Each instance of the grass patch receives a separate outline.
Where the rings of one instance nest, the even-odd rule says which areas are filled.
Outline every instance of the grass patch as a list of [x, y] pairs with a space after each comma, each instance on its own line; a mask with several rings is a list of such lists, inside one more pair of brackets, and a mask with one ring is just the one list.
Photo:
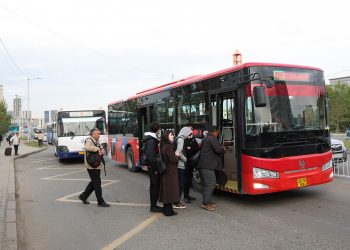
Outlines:
[[350, 150], [350, 139], [346, 139], [344, 140], [345, 148], [346, 146], [348, 153]]
[[[38, 143], [37, 141], [31, 141], [23, 143], [27, 146], [39, 148]], [[43, 147], [47, 147], [47, 145], [43, 144], [42, 148]]]

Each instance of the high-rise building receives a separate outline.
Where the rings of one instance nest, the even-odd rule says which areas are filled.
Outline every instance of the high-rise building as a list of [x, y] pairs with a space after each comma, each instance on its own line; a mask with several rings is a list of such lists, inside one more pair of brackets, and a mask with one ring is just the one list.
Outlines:
[[57, 116], [57, 114], [58, 110], [51, 110], [51, 122], [56, 122]]
[[44, 111], [44, 120], [45, 124], [46, 124], [50, 122], [50, 111]]
[[[23, 111], [23, 119], [26, 120], [31, 119], [31, 112], [30, 110], [28, 114], [28, 111]], [[28, 115], [29, 113], [29, 117]]]
[[5, 100], [4, 97], [4, 90], [3, 85], [0, 85], [0, 102]]
[[21, 115], [22, 107], [21, 100], [17, 95], [13, 100], [13, 118], [16, 119], [21, 119]]

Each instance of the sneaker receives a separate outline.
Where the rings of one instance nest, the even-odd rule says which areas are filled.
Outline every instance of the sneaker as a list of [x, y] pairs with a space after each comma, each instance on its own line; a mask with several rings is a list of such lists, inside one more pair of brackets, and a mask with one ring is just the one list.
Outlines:
[[181, 203], [182, 202], [177, 202], [179, 203], [174, 203], [173, 206], [174, 209], [182, 209], [186, 208], [186, 205]]
[[83, 194], [79, 195], [79, 199], [81, 200], [83, 204], [89, 204], [91, 203], [86, 200], [88, 199], [84, 199], [82, 196], [82, 195]]
[[217, 204], [214, 202], [208, 202], [208, 204], [214, 208], [215, 208]]
[[99, 203], [98, 206], [103, 207], [110, 207], [110, 204], [109, 204], [105, 202], [101, 202], [103, 203]]
[[214, 207], [210, 206], [207, 202], [207, 204], [201, 203], [201, 206], [205, 209], [209, 211], [214, 211]]
[[192, 201], [196, 200], [196, 198], [189, 195], [187, 198], [188, 199]]
[[188, 198], [186, 198], [184, 199], [185, 203], [190, 204], [191, 202], [192, 201]]
[[161, 213], [163, 210], [163, 208], [158, 206], [151, 206], [150, 208], [150, 212], [155, 213]]

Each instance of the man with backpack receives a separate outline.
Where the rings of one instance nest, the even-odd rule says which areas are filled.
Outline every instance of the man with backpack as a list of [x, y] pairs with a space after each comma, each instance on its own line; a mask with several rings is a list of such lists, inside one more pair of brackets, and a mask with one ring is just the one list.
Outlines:
[[157, 205], [158, 197], [159, 199], [160, 179], [160, 174], [157, 172], [158, 168], [157, 162], [157, 157], [159, 157], [159, 150], [160, 128], [160, 124], [157, 122], [153, 122], [150, 126], [151, 131], [144, 134], [143, 145], [144, 143], [144, 152], [148, 168], [148, 172], [150, 180], [150, 190], [149, 188], [150, 196], [150, 212], [156, 213], [160, 213], [164, 210]]
[[192, 129], [186, 126], [181, 129], [177, 137], [174, 142], [174, 146], [176, 149], [176, 154], [179, 155], [178, 168], [178, 172], [179, 192], [180, 201], [174, 204], [174, 208], [186, 208], [186, 206], [181, 200], [181, 196], [183, 192], [184, 188], [185, 177], [185, 173], [187, 158], [185, 154], [185, 139], [188, 139], [192, 134]]
[[97, 166], [89, 162], [88, 157], [90, 156], [87, 154], [92, 153], [99, 154], [102, 158], [106, 153], [104, 149], [99, 142], [99, 138], [101, 133], [99, 129], [95, 128], [90, 131], [90, 137], [86, 139], [84, 145], [86, 153], [85, 152], [84, 164], [87, 169], [89, 176], [91, 180], [82, 194], [80, 194], [79, 199], [85, 204], [90, 204], [87, 200], [93, 191], [95, 191], [96, 199], [97, 197], [98, 206], [103, 207], [110, 207], [110, 205], [105, 202], [102, 196], [101, 178], [100, 175], [102, 162], [98, 161]]
[[[197, 141], [192, 134], [190, 137], [185, 139], [184, 144], [185, 154], [188, 160], [187, 160], [185, 169], [184, 184], [184, 197], [185, 203], [191, 203], [191, 201], [196, 200], [195, 197], [190, 196], [190, 189], [192, 185], [193, 173], [196, 164], [197, 163], [193, 161], [193, 158], [197, 153], [200, 150]], [[189, 127], [192, 129], [191, 125]]]

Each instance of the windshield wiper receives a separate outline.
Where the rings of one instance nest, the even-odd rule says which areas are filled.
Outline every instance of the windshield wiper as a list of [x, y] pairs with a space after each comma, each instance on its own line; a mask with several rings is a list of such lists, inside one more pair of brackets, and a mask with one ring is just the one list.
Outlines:
[[74, 135], [70, 138], [73, 139], [74, 138], [78, 130], [80, 130], [80, 122], [79, 125], [73, 134]]

